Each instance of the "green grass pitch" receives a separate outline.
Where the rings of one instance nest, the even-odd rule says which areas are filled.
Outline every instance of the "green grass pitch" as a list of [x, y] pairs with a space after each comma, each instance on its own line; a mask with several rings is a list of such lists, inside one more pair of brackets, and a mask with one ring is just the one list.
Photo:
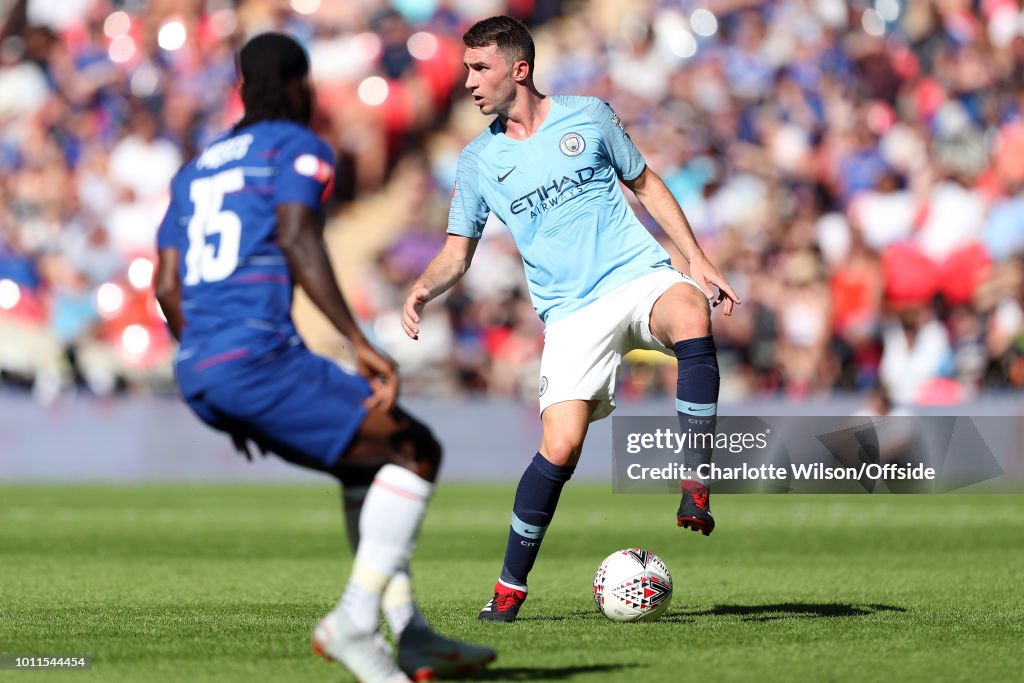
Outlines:
[[[475, 620], [501, 564], [513, 487], [442, 485], [431, 503], [414, 566], [414, 580], [423, 609], [438, 628], [451, 635], [496, 646], [500, 659], [480, 679], [497, 681], [948, 680], [1020, 680], [1024, 637], [1024, 497], [996, 495], [894, 496], [719, 496], [713, 501], [719, 528], [710, 539], [674, 527], [674, 498], [654, 495], [610, 495], [604, 486], [569, 485], [531, 580], [532, 594], [517, 624], [484, 624]], [[311, 626], [339, 597], [349, 565], [336, 487], [315, 486], [0, 487], [0, 653], [92, 655], [91, 672], [0, 672], [0, 681], [350, 681], [341, 668], [311, 656], [308, 639]], [[660, 553], [673, 572], [676, 590], [667, 617], [652, 624], [615, 624], [598, 615], [590, 598], [592, 573], [605, 554], [635, 544]]]

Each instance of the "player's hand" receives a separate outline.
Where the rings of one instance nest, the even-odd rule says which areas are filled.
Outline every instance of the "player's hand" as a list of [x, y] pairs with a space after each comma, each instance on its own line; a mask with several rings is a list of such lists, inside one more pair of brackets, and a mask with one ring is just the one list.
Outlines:
[[379, 407], [386, 412], [391, 410], [396, 403], [399, 391], [399, 379], [395, 363], [367, 343], [355, 347], [357, 368], [360, 373], [369, 380], [372, 392], [371, 396], [364, 401], [364, 406], [368, 411]]
[[429, 299], [429, 290], [421, 286], [415, 286], [408, 296], [403, 306], [402, 325], [404, 330], [409, 337], [414, 340], [418, 340], [419, 329], [418, 325], [424, 308]]
[[[723, 303], [723, 313], [728, 316], [732, 314], [734, 306], [742, 302], [726, 280], [705, 255], [701, 252], [690, 258], [690, 276], [701, 288], [712, 302], [712, 307], [716, 307]], [[717, 287], [718, 291], [717, 298], [712, 287]]]

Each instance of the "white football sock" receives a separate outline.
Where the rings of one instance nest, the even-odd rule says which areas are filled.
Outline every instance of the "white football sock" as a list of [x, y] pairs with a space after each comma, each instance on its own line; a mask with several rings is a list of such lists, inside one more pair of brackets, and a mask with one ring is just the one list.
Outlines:
[[[408, 562], [393, 575], [382, 596], [382, 606], [396, 642], [407, 627], [411, 625], [415, 628], [431, 628], [415, 602]], [[359, 522], [368, 487], [344, 486], [343, 491], [343, 503], [346, 526], [351, 547], [355, 550], [359, 543]]]
[[420, 524], [433, 485], [409, 470], [389, 463], [380, 469], [366, 495], [359, 518], [359, 538], [351, 576], [338, 608], [344, 610], [357, 628], [371, 632], [377, 629], [383, 593], [388, 584], [400, 569], [407, 566], [413, 552]]

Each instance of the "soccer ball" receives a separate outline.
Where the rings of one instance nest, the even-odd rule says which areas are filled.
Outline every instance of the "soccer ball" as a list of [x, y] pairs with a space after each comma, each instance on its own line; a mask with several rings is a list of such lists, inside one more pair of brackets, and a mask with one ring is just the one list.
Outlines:
[[671, 574], [664, 562], [651, 551], [635, 548], [626, 548], [609, 555], [600, 565], [595, 574], [593, 585], [593, 596], [598, 609], [605, 616], [614, 621], [626, 622], [639, 620], [654, 621], [661, 617], [668, 607], [672, 597], [673, 585]]

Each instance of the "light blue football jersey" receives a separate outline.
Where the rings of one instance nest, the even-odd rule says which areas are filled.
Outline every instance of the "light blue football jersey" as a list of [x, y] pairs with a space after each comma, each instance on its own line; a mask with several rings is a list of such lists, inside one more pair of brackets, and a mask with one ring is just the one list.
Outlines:
[[460, 157], [448, 222], [448, 233], [479, 239], [490, 211], [509, 227], [523, 259], [533, 305], [544, 322], [548, 324], [595, 301], [600, 296], [636, 278], [659, 269], [672, 269], [669, 255], [640, 223], [624, 196], [618, 180], [633, 180], [645, 169], [645, 162], [609, 106], [597, 98], [578, 96], [551, 96], [551, 109], [538, 131], [525, 141], [507, 137], [498, 118], [464, 149]]

